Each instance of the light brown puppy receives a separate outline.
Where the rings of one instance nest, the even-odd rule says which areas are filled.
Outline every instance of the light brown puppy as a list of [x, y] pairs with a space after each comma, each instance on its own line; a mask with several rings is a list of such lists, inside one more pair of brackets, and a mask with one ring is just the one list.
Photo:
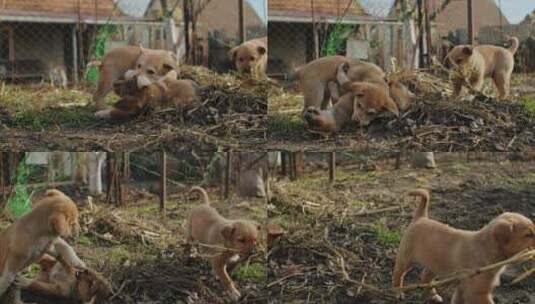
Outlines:
[[352, 120], [358, 120], [360, 126], [367, 126], [376, 118], [380, 115], [389, 112], [399, 117], [399, 109], [383, 85], [371, 82], [351, 82], [348, 78], [346, 73], [348, 66], [344, 63], [339, 66], [337, 74], [337, 80], [347, 93], [331, 108], [326, 110], [321, 110], [316, 107], [309, 107], [305, 113], [304, 118], [310, 128], [315, 131], [329, 133], [337, 133], [344, 125]]
[[137, 79], [138, 87], [151, 82], [173, 70], [178, 71], [176, 55], [168, 51], [160, 50], [147, 49], [136, 46], [121, 46], [113, 49], [104, 55], [102, 60], [93, 62], [88, 65], [93, 66], [99, 66], [99, 76], [97, 88], [93, 95], [93, 101], [99, 110], [104, 108], [104, 98], [113, 88], [113, 84], [120, 79], [124, 79], [125, 73], [129, 70], [133, 70], [129, 77]]
[[112, 289], [110, 284], [103, 276], [91, 269], [76, 269], [67, 264], [61, 262], [49, 255], [45, 254], [38, 262], [41, 267], [41, 271], [37, 278], [31, 280], [23, 278], [18, 279], [18, 285], [24, 289], [38, 295], [52, 296], [85, 303], [98, 304], [105, 303], [105, 300], [112, 295]]
[[231, 298], [236, 301], [242, 296], [228, 274], [227, 268], [234, 263], [239, 257], [239, 253], [244, 254], [252, 251], [255, 247], [259, 237], [260, 225], [251, 221], [243, 220], [230, 220], [223, 217], [214, 208], [210, 206], [208, 195], [204, 189], [199, 187], [194, 187], [190, 190], [190, 194], [196, 191], [202, 195], [204, 201], [202, 205], [195, 208], [191, 211], [187, 220], [187, 239], [188, 243], [197, 242], [209, 247], [207, 251], [210, 256], [209, 258], [216, 276], [221, 280], [225, 287], [230, 293]]
[[267, 37], [263, 37], [261, 38], [253, 39], [245, 42], [240, 45], [233, 48], [229, 51], [229, 56], [234, 64], [237, 71], [239, 72], [251, 74], [255, 79], [261, 79], [266, 77], [266, 73], [268, 54]]
[[73, 256], [73, 250], [60, 238], [79, 234], [79, 228], [77, 207], [71, 199], [58, 190], [48, 190], [42, 200], [36, 204], [33, 210], [19, 219], [5, 230], [0, 233], [0, 297], [14, 281], [18, 273], [39, 259], [45, 252], [54, 251], [60, 259], [75, 267], [84, 267], [83, 263]]
[[[407, 228], [402, 238], [396, 260], [393, 276], [393, 288], [403, 286], [403, 278], [413, 262], [425, 267], [420, 279], [427, 284], [436, 276], [448, 275], [460, 270], [474, 269], [493, 264], [511, 257], [525, 249], [535, 246], [535, 226], [531, 220], [517, 213], [504, 213], [495, 218], [488, 224], [478, 231], [469, 231], [456, 229], [428, 218], [429, 191], [423, 189], [419, 189], [409, 193], [409, 195], [421, 198], [420, 204], [414, 213], [412, 222]], [[492, 292], [499, 283], [499, 278], [504, 268], [498, 270], [480, 274], [460, 282], [451, 301], [452, 304], [493, 304]], [[436, 290], [432, 290], [433, 299], [438, 302], [442, 301]]]
[[[472, 72], [468, 77], [469, 84], [476, 90], [481, 90], [484, 83], [485, 77], [491, 77], [497, 89], [499, 98], [507, 98], [510, 92], [510, 83], [511, 77], [514, 67], [514, 55], [518, 49], [519, 41], [516, 37], [510, 37], [511, 49], [506, 49], [502, 47], [490, 45], [479, 45], [475, 46], [469, 45], [461, 45], [453, 48], [446, 57], [454, 66], [465, 67]], [[458, 97], [461, 92], [463, 83], [460, 81], [454, 81], [454, 97]]]
[[199, 87], [193, 80], [176, 80], [177, 75], [175, 71], [170, 71], [167, 75], [154, 82], [142, 85], [139, 89], [129, 85], [131, 81], [126, 82], [126, 86], [132, 90], [127, 96], [123, 96], [120, 100], [116, 102], [112, 108], [96, 112], [95, 117], [116, 120], [121, 120], [130, 118], [140, 114], [145, 111], [161, 108], [172, 105], [174, 105], [180, 117], [183, 118], [184, 112], [192, 108], [195, 104], [199, 102]]

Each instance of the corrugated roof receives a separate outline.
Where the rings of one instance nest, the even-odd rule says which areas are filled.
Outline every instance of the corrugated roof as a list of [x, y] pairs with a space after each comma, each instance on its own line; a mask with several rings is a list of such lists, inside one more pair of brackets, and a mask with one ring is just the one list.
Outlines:
[[349, 0], [278, 0], [269, 0], [268, 2], [269, 14], [268, 12], [270, 18], [282, 17], [289, 18], [308, 18], [312, 19], [312, 11], [314, 7], [314, 14], [316, 18], [337, 18], [340, 16], [344, 15], [344, 19], [355, 19], [365, 17], [370, 17], [358, 3], [357, 1]]

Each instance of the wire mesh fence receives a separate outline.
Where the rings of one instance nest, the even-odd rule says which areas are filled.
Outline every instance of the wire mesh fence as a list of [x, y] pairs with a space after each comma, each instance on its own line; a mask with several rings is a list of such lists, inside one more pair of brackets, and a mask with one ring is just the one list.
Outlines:
[[[269, 2], [269, 23], [268, 27], [269, 47], [269, 73], [275, 75], [288, 72], [297, 67], [316, 58], [331, 55], [345, 55], [374, 62], [382, 66], [386, 66], [390, 57], [399, 57], [403, 48], [403, 24], [396, 19], [388, 16], [390, 6], [369, 1], [369, 7], [365, 7], [358, 1], [343, 1], [309, 0], [292, 2], [275, 0]], [[373, 14], [367, 11], [373, 9]]]
[[62, 88], [86, 80], [94, 83], [97, 76], [96, 68], [86, 69], [88, 63], [102, 57], [106, 51], [118, 46], [127, 45], [140, 45], [146, 48], [165, 49], [173, 52], [184, 62], [209, 66], [217, 70], [222, 70], [230, 67], [230, 60], [226, 54], [230, 48], [242, 42], [243, 39], [249, 39], [265, 36], [265, 19], [252, 3], [264, 0], [238, 0], [222, 1], [200, 0], [161, 0], [157, 1], [143, 0], [135, 1], [117, 0], [60, 0], [49, 1], [27, 0], [5, 0], [0, 7], [0, 80], [18, 83], [35, 83], [46, 82]]

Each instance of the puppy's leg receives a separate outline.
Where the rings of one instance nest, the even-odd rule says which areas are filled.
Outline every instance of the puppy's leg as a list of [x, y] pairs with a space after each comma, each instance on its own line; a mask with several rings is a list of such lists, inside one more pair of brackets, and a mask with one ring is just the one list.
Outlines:
[[14, 281], [16, 277], [16, 276], [15, 272], [11, 271], [8, 266], [9, 264], [6, 263], [6, 267], [5, 267], [4, 271], [0, 277], [0, 296], [2, 296]]
[[115, 72], [113, 68], [106, 65], [102, 65], [99, 71], [99, 77], [98, 81], [97, 88], [93, 95], [93, 101], [97, 109], [100, 110], [105, 108], [104, 99], [109, 92], [113, 90], [113, 83], [120, 78], [119, 72]]
[[337, 103], [340, 98], [340, 96], [337, 83], [333, 81], [332, 81], [328, 83], [328, 87], [330, 95], [333, 105]]
[[498, 98], [501, 99], [508, 97], [510, 90], [510, 76], [509, 74], [508, 76], [506, 72], [499, 72], [494, 75], [493, 78], [494, 83], [498, 91]]
[[480, 73], [479, 73], [477, 74], [476, 74], [472, 77], [469, 80], [470, 84], [475, 90], [479, 92], [482, 88], [484, 84], [484, 74]]
[[[403, 287], [404, 277], [410, 268], [412, 257], [411, 257], [407, 242], [402, 239], [398, 252], [392, 277], [392, 284], [394, 288]], [[397, 292], [398, 299], [403, 299], [404, 296], [402, 291]]]
[[[421, 281], [424, 285], [425, 284], [429, 283], [435, 276], [433, 273], [426, 268], [424, 268], [420, 276]], [[438, 293], [436, 289], [437, 288], [432, 288], [430, 291], [431, 298], [430, 299], [432, 303], [443, 303], [443, 299]]]
[[241, 296], [240, 292], [236, 288], [234, 283], [231, 279], [227, 272], [226, 268], [226, 264], [228, 256], [224, 254], [219, 255], [219, 256], [212, 258], [211, 263], [212, 261], [212, 266], [216, 276], [220, 279], [225, 287], [230, 293], [231, 298], [235, 301], [239, 300]]
[[63, 265], [67, 265], [71, 267], [84, 268], [86, 267], [86, 264], [79, 258], [74, 250], [66, 241], [59, 237], [53, 244], [53, 246], [50, 251], [51, 251], [52, 255], [56, 257]]
[[321, 106], [325, 95], [325, 85], [318, 81], [305, 81], [302, 86], [303, 90], [304, 98], [304, 104], [303, 115], [308, 107], [313, 106]]
[[68, 293], [67, 295], [63, 293], [61, 288], [58, 284], [54, 284], [40, 281], [36, 280], [32, 280], [27, 286], [21, 286], [23, 289], [31, 292], [37, 294], [59, 297], [69, 297]]

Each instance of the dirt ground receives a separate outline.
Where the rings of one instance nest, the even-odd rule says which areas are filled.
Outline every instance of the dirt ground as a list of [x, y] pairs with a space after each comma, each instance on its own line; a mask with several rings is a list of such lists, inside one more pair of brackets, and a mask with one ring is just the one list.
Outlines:
[[[93, 200], [94, 209], [89, 208], [84, 190], [62, 189], [67, 193], [79, 204], [81, 212], [82, 235], [75, 241], [70, 240], [80, 257], [91, 267], [103, 273], [111, 282], [116, 294], [109, 303], [225, 303], [229, 302], [222, 286], [211, 274], [211, 268], [208, 262], [200, 257], [186, 254], [183, 225], [189, 210], [201, 202], [196, 200], [186, 200], [181, 192], [170, 195], [165, 216], [160, 215], [158, 198], [138, 185], [127, 189], [124, 206], [116, 208], [98, 199]], [[244, 259], [231, 274], [243, 296], [243, 302], [252, 303], [265, 303], [267, 294], [265, 289], [266, 275], [265, 243], [263, 240], [256, 253]], [[266, 220], [265, 201], [243, 200], [233, 197], [225, 201], [219, 199], [217, 189], [213, 188], [209, 193], [214, 206], [225, 216], [230, 218], [245, 217], [263, 224]], [[39, 297], [37, 304], [58, 304], [58, 300]], [[0, 228], [9, 224], [6, 218], [0, 218]], [[23, 294], [23, 299], [36, 301], [36, 298]], [[27, 275], [31, 277], [38, 269], [32, 268]]]
[[[268, 288], [272, 303], [401, 303], [390, 294], [380, 291], [390, 287], [391, 277], [395, 256], [401, 235], [411, 219], [414, 201], [406, 197], [407, 192], [418, 187], [431, 189], [430, 217], [462, 229], [477, 230], [503, 211], [519, 212], [531, 218], [535, 218], [535, 162], [514, 160], [514, 155], [496, 154], [484, 159], [468, 159], [464, 154], [454, 157], [450, 154], [436, 154], [438, 169], [412, 169], [405, 160], [400, 169], [394, 170], [394, 160], [385, 161], [362, 159], [351, 154], [352, 160], [338, 166], [336, 182], [329, 186], [326, 161], [306, 163], [307, 169], [303, 176], [292, 182], [281, 176], [276, 176], [273, 185], [274, 195], [268, 206], [270, 220], [280, 224], [286, 231], [286, 235], [268, 252]], [[535, 276], [515, 285], [510, 284], [512, 277], [506, 274], [502, 276], [502, 284], [494, 293], [496, 303], [535, 303]], [[407, 299], [402, 303], [424, 303], [425, 296], [422, 290], [406, 293]], [[452, 288], [439, 288], [447, 304], [452, 294]], [[418, 271], [412, 270], [407, 277], [407, 283], [417, 283]], [[525, 264], [514, 269], [519, 271], [531, 265]], [[368, 284], [378, 292], [360, 285]], [[342, 268], [349, 275], [344, 279]]]
[[445, 71], [437, 69], [427, 71], [399, 71], [391, 77], [396, 77], [417, 95], [411, 107], [401, 114], [400, 119], [384, 117], [373, 121], [368, 127], [360, 128], [355, 125], [347, 125], [338, 135], [325, 135], [308, 132], [300, 116], [303, 104], [303, 97], [296, 86], [287, 88], [279, 87], [271, 91], [269, 107], [268, 122], [269, 147], [277, 149], [287, 149], [291, 150], [304, 149], [314, 151], [330, 149], [337, 147], [350, 148], [361, 151], [377, 150], [386, 151], [408, 150], [413, 151], [519, 151], [529, 149], [535, 146], [535, 76], [528, 74], [514, 74], [512, 81], [512, 96], [507, 100], [499, 101], [494, 98], [495, 92], [489, 79], [482, 94], [470, 95], [466, 91], [462, 100], [451, 100], [452, 87]]
[[[98, 119], [94, 115], [91, 99], [92, 87], [82, 87], [65, 90], [52, 87], [46, 84], [27, 86], [1, 84], [0, 91], [0, 149], [8, 151], [13, 150], [60, 150], [68, 151], [123, 150], [136, 150], [155, 151], [164, 148], [170, 150], [194, 142], [200, 145], [219, 145], [249, 147], [256, 147], [266, 140], [267, 89], [269, 84], [233, 74], [217, 74], [205, 68], [184, 66], [181, 70], [181, 78], [192, 79], [200, 84], [201, 104], [189, 112], [183, 122], [173, 109], [156, 109], [153, 113], [139, 116], [125, 122], [115, 123]], [[119, 99], [111, 92], [106, 99], [109, 106]]]

